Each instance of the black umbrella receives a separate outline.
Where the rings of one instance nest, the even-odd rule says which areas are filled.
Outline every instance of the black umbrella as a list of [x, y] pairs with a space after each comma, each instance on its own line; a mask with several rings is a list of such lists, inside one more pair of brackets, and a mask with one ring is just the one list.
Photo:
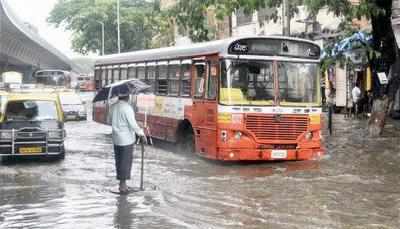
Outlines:
[[[151, 86], [138, 79], [128, 79], [130, 80], [125, 80], [112, 84], [106, 86], [101, 89], [100, 90], [96, 95], [93, 101], [93, 102], [104, 101], [109, 99], [110, 98], [116, 97], [122, 95], [128, 95], [132, 94], [133, 95], [141, 93], [146, 93], [151, 92]], [[111, 95], [110, 93], [111, 90]]]

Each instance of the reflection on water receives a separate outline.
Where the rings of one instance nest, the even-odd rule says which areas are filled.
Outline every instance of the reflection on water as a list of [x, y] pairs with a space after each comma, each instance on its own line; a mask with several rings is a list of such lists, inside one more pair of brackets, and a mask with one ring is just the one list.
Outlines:
[[[400, 180], [399, 176], [400, 168], [399, 124], [390, 122], [383, 137], [369, 140], [365, 131], [363, 121], [348, 120], [336, 115], [334, 136], [325, 136], [327, 155], [320, 161], [281, 162], [267, 163], [225, 163], [208, 161], [192, 155], [169, 152], [159, 149], [148, 147], [146, 152], [145, 179], [146, 191], [123, 196], [118, 196], [108, 191], [117, 187], [115, 175], [109, 127], [87, 122], [67, 124], [68, 138], [66, 144], [68, 151], [66, 159], [62, 162], [42, 162], [6, 164], [0, 167], [0, 228], [214, 228], [360, 228], [397, 228], [400, 223]], [[133, 168], [133, 180], [129, 181], [129, 185], [137, 187], [139, 183], [140, 153], [136, 152]], [[153, 185], [159, 189], [153, 190]]]
[[117, 208], [116, 212], [114, 216], [114, 221], [113, 223], [116, 228], [129, 228], [132, 226], [134, 218], [137, 217], [133, 214], [132, 213], [132, 208], [135, 207], [131, 205], [128, 200], [128, 195], [124, 195], [122, 196], [117, 197]]

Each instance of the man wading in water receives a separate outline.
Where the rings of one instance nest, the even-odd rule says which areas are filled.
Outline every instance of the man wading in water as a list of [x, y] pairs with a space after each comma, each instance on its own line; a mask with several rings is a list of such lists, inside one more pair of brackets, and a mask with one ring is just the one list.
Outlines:
[[136, 141], [135, 136], [135, 132], [140, 138], [145, 139], [144, 131], [138, 125], [135, 119], [135, 115], [133, 110], [129, 102], [129, 94], [122, 94], [118, 96], [119, 101], [111, 107], [111, 114], [112, 136], [114, 146], [115, 160], [117, 179], [120, 181], [119, 186], [119, 194], [127, 194], [130, 190], [126, 183], [126, 180], [129, 180], [131, 176], [131, 171], [133, 156], [133, 148]]

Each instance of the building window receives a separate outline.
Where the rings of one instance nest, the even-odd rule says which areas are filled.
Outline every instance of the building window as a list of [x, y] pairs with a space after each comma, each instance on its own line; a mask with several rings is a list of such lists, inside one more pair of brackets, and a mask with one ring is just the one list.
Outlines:
[[273, 15], [274, 15], [275, 11], [275, 9], [269, 8], [262, 8], [257, 11], [258, 21], [262, 22], [270, 20]]
[[237, 24], [238, 26], [245, 25], [251, 23], [253, 18], [253, 14], [251, 13], [246, 12], [242, 9], [240, 9], [236, 11], [236, 16]]

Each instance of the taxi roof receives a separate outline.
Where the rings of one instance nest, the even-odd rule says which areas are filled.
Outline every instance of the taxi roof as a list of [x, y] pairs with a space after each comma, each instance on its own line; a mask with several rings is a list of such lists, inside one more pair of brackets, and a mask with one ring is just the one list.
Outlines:
[[58, 99], [58, 95], [55, 93], [8, 93], [7, 95], [7, 99], [8, 101], [27, 100], [33, 100], [52, 101], [57, 101]]

